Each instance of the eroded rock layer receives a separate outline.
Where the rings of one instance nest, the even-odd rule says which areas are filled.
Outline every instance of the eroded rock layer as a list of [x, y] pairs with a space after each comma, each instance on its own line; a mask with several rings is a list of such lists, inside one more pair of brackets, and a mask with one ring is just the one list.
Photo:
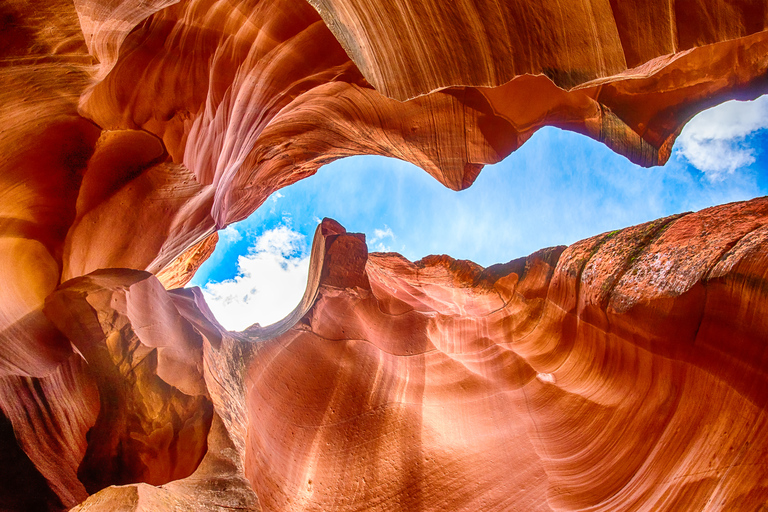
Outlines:
[[[227, 333], [214, 322], [196, 291], [162, 292], [153, 276], [116, 270], [66, 283], [51, 298], [45, 312], [54, 320], [64, 315], [62, 295], [99, 282], [157, 288], [194, 329], [167, 333], [169, 337], [202, 340], [204, 381], [215, 411], [205, 460], [190, 477], [157, 487], [143, 484], [105, 489], [86, 500], [77, 511], [99, 511], [124, 506], [131, 510], [217, 510], [240, 507], [250, 510], [756, 510], [768, 500], [766, 457], [768, 296], [768, 198], [671, 217], [587, 239], [571, 246], [546, 249], [520, 259], [487, 268], [445, 256], [433, 256], [412, 264], [396, 253], [368, 253], [363, 238], [326, 219], [316, 235], [310, 283], [305, 298], [289, 320], [268, 328], [254, 327], [242, 333]], [[127, 334], [111, 343], [131, 346]], [[114, 316], [106, 306], [99, 316]]]
[[[0, 134], [4, 246], [1, 267], [11, 301], [3, 301], [0, 330], [26, 347], [20, 354], [3, 354], [1, 365], [12, 373], [43, 375], [61, 360], [53, 346], [23, 334], [45, 297], [58, 283], [100, 268], [124, 267], [182, 275], [190, 263], [176, 258], [226, 224], [246, 217], [274, 191], [311, 174], [332, 159], [355, 154], [379, 154], [411, 161], [454, 190], [469, 187], [484, 164], [498, 162], [546, 124], [579, 131], [646, 166], [666, 161], [681, 125], [700, 109], [729, 98], [753, 98], [766, 90], [768, 42], [764, 8], [754, 2], [703, 2], [695, 7], [679, 0], [672, 11], [668, 5], [596, 2], [576, 8], [551, 2], [535, 6], [473, 1], [446, 6], [419, 0], [405, 0], [385, 10], [375, 2], [313, 1], [280, 0], [111, 2], [57, 0], [32, 9], [24, 1], [12, 0], [1, 6], [3, 43], [0, 47], [0, 102], [4, 126]], [[22, 354], [51, 352], [34, 365]]]
[[380, 154], [413, 162], [451, 189], [469, 187], [485, 164], [500, 161], [545, 124], [578, 131], [646, 166], [666, 161], [680, 127], [699, 110], [728, 98], [752, 99], [767, 90], [768, 46], [765, 5], [751, 0], [589, 3], [401, 0], [387, 3], [350, 0], [53, 0], [37, 4], [8, 0], [0, 4], [0, 468], [0, 508], [12, 510], [104, 509], [425, 510], [680, 510], [753, 510], [765, 503], [764, 444], [766, 306], [765, 199], [631, 228], [487, 269], [441, 256], [410, 263], [395, 255], [367, 255], [362, 238], [326, 221], [316, 237], [308, 291], [298, 309], [274, 327], [230, 334], [218, 325], [197, 291], [166, 289], [185, 284], [216, 243], [215, 231], [250, 214], [274, 191], [312, 174], [322, 165], [347, 154]]

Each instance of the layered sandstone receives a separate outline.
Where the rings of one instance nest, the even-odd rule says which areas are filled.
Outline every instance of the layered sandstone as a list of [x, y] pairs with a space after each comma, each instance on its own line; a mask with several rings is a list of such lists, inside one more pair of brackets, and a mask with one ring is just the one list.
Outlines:
[[277, 326], [236, 334], [219, 327], [198, 292], [165, 289], [183, 285], [215, 246], [215, 231], [250, 214], [274, 191], [310, 175], [332, 159], [355, 154], [379, 154], [411, 161], [453, 190], [469, 187], [485, 164], [500, 161], [545, 124], [579, 131], [646, 166], [666, 161], [679, 128], [697, 111], [728, 98], [753, 98], [766, 91], [768, 40], [766, 7], [753, 1], [600, 2], [529, 2], [400, 0], [388, 3], [351, 0], [153, 0], [147, 1], [53, 0], [37, 5], [11, 0], [0, 4], [0, 403], [0, 509], [41, 510], [88, 507], [284, 509], [664, 509], [697, 508], [754, 510], [765, 501], [762, 443], [766, 331], [764, 200], [723, 207], [605, 235], [488, 269], [438, 256], [413, 264], [395, 255], [366, 255], [362, 239], [327, 221], [316, 238], [310, 282], [301, 306]]
[[[203, 343], [204, 379], [215, 410], [207, 457], [192, 476], [157, 487], [142, 484], [104, 489], [81, 504], [78, 511], [126, 510], [219, 510], [239, 507], [254, 510], [756, 510], [768, 499], [765, 438], [768, 265], [768, 198], [666, 218], [487, 268], [439, 255], [413, 263], [394, 253], [367, 253], [363, 238], [326, 219], [316, 235], [311, 278], [304, 300], [286, 323], [229, 334], [213, 322], [194, 291], [166, 293], [194, 328]], [[157, 282], [147, 274], [112, 272], [114, 281]], [[59, 305], [61, 294], [80, 287], [78, 278], [50, 298]], [[222, 457], [221, 442], [229, 448], [226, 465], [205, 461]]]

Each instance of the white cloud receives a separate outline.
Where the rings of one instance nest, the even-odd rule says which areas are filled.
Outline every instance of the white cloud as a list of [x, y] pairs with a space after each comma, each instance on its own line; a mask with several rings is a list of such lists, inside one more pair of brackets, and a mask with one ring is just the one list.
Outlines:
[[393, 243], [395, 240], [395, 235], [389, 227], [385, 225], [383, 230], [381, 229], [374, 229], [374, 236], [368, 240], [368, 244], [369, 248], [373, 249], [380, 252], [388, 252], [391, 250], [389, 245], [384, 244], [383, 240], [389, 238]]
[[267, 200], [267, 201], [270, 205], [269, 209], [271, 214], [275, 214], [276, 212], [276, 207], [278, 200], [286, 196], [283, 195], [283, 194], [278, 191], [277, 191], [270, 195], [270, 196]]
[[229, 243], [236, 243], [242, 239], [242, 234], [236, 229], [234, 225], [229, 225], [224, 229], [219, 231], [219, 238], [223, 241]]
[[747, 136], [758, 130], [768, 127], [768, 96], [763, 96], [754, 101], [748, 102], [730, 101], [698, 114], [684, 128], [677, 142], [680, 154], [692, 165], [705, 173], [709, 181], [719, 181], [736, 170], [755, 162], [755, 150], [745, 140]]
[[219, 322], [229, 330], [242, 330], [257, 322], [263, 326], [271, 324], [283, 318], [298, 305], [306, 287], [309, 263], [304, 236], [283, 225], [267, 231], [257, 238], [247, 254], [238, 257], [238, 271], [235, 279], [207, 283], [202, 288], [207, 303]]

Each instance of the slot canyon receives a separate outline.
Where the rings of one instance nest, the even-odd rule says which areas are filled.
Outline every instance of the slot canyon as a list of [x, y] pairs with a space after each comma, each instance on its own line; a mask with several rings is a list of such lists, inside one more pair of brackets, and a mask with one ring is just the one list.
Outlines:
[[351, 155], [381, 155], [411, 162], [453, 191], [469, 188], [485, 166], [505, 159], [545, 125], [584, 134], [643, 167], [667, 162], [676, 138], [693, 115], [730, 99], [752, 100], [768, 92], [768, 4], [763, 0], [453, 0], [47, 0], [3, 0], [0, 9], [0, 510], [15, 511], [641, 511], [768, 511], [768, 196], [677, 214], [486, 267], [440, 254], [412, 262], [395, 252], [369, 252], [363, 235], [323, 218], [313, 238], [307, 288], [297, 308], [276, 324], [229, 332], [216, 320], [198, 287], [184, 287], [218, 244], [218, 231], [251, 215], [273, 193], [314, 174], [321, 166]]

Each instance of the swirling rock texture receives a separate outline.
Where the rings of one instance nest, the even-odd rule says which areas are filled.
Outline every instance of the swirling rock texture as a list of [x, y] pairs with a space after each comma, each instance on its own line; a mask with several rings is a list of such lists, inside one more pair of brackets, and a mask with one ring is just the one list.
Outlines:
[[768, 89], [768, 7], [760, 1], [509, 1], [207, 0], [53, 0], [38, 4], [9, 0], [0, 4], [0, 357], [0, 508], [11, 510], [180, 510], [755, 510], [767, 505], [765, 442], [767, 312], [766, 199], [724, 206], [611, 233], [486, 269], [444, 256], [411, 263], [394, 254], [367, 254], [363, 239], [326, 220], [317, 231], [308, 291], [296, 311], [274, 326], [230, 334], [217, 323], [197, 290], [178, 290], [216, 245], [215, 231], [250, 214], [274, 191], [312, 174], [324, 163], [351, 154], [380, 154], [413, 162], [451, 189], [469, 187], [485, 164], [500, 161], [545, 124], [578, 131], [645, 166], [665, 162], [680, 127], [698, 111], [727, 98], [754, 98]]
[[216, 418], [208, 433], [208, 453], [194, 475], [157, 487], [141, 484], [108, 488], [87, 499], [77, 511], [113, 510], [118, 504], [132, 510], [185, 509], [322, 510], [757, 510], [767, 499], [766, 368], [768, 325], [768, 198], [673, 217], [588, 239], [568, 247], [547, 248], [530, 256], [485, 269], [470, 262], [435, 255], [413, 264], [395, 253], [368, 255], [362, 235], [348, 234], [333, 221], [325, 221], [316, 234], [310, 282], [303, 301], [291, 317], [271, 327], [229, 334], [216, 325], [194, 291], [164, 292], [150, 274], [112, 270], [73, 280], [50, 297], [46, 308], [80, 309], [65, 295], [106, 282], [153, 288], [195, 327], [176, 338], [202, 339], [205, 380]]

